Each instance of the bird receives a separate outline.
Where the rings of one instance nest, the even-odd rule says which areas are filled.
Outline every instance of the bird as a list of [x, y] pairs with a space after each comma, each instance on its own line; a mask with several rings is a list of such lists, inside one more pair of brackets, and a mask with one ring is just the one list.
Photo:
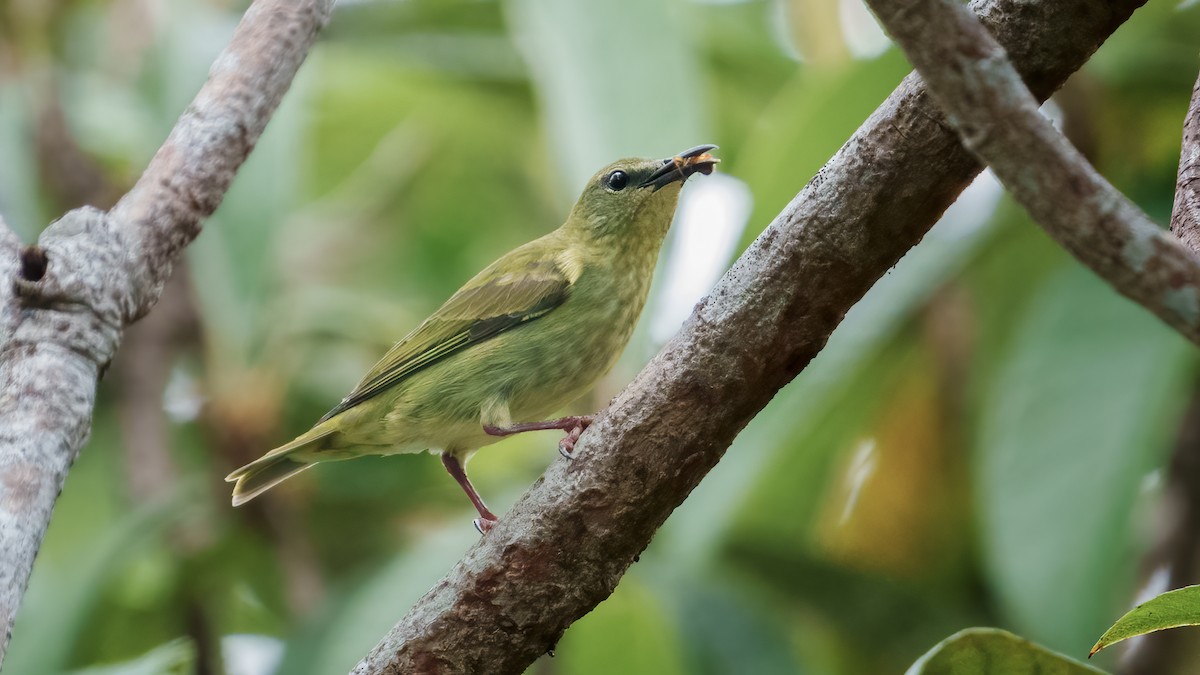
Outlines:
[[542, 419], [584, 394], [612, 368], [629, 341], [648, 294], [659, 251], [672, 222], [682, 186], [693, 173], [710, 174], [719, 160], [711, 154], [716, 145], [700, 145], [665, 159], [622, 158], [591, 176], [565, 222], [557, 229], [502, 256], [463, 285], [439, 309], [398, 342], [369, 371], [355, 388], [305, 433], [229, 474], [234, 507], [248, 502], [279, 483], [319, 463], [372, 455], [436, 452], [479, 513], [473, 525], [484, 535], [498, 522], [467, 477], [465, 464], [478, 449], [518, 432], [554, 429], [566, 432], [558, 451], [568, 458], [593, 417], [589, 415]]

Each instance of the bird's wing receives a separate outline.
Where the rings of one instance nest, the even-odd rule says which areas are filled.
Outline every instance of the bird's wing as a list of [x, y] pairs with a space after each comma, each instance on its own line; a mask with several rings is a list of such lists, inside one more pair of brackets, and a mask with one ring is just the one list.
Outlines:
[[468, 282], [429, 318], [394, 346], [377, 362], [353, 391], [320, 420], [325, 421], [379, 394], [418, 371], [456, 353], [492, 338], [506, 331], [544, 316], [563, 303], [569, 295], [572, 281], [556, 260], [547, 259], [536, 250], [522, 248], [494, 263]]

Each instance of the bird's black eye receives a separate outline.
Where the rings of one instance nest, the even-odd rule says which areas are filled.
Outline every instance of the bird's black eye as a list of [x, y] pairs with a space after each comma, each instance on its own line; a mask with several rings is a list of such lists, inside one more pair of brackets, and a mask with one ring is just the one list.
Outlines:
[[628, 183], [628, 175], [622, 171], [618, 170], [612, 172], [606, 176], [605, 183], [610, 190], [619, 191], [625, 188]]

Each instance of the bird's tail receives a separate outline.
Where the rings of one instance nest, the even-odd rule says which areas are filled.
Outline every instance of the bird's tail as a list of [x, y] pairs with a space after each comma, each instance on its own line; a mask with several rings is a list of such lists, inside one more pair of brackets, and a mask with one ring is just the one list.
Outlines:
[[232, 506], [240, 506], [290, 477], [314, 465], [314, 462], [295, 457], [296, 451], [307, 448], [332, 433], [331, 429], [317, 432], [310, 431], [287, 444], [271, 451], [262, 457], [232, 472], [224, 479], [228, 482], [235, 482], [232, 495]]

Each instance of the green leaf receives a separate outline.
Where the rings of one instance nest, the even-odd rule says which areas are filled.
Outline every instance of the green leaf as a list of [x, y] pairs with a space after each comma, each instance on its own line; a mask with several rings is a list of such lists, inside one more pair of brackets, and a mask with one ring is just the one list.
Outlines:
[[6, 83], [0, 90], [0, 213], [8, 226], [26, 241], [34, 240], [37, 234], [48, 222], [46, 215], [38, 202], [37, 163], [33, 140], [29, 130], [34, 124], [29, 114], [30, 87]]
[[569, 628], [555, 649], [554, 670], [565, 675], [601, 675], [609, 673], [660, 673], [664, 675], [685, 673], [685, 655], [678, 630], [670, 615], [650, 589], [627, 577], [623, 579], [614, 594]]
[[981, 404], [980, 436], [974, 465], [984, 568], [1003, 612], [1025, 635], [1068, 653], [1083, 654], [1129, 588], [1135, 553], [1129, 543], [1131, 513], [1144, 475], [1156, 466], [1166, 449], [1186, 398], [1192, 351], [1185, 342], [1146, 311], [1123, 298], [1085, 269], [1072, 264], [1041, 287], [1025, 314]]
[[[289, 641], [282, 662], [276, 672], [292, 675], [315, 675], [348, 671], [395, 623], [405, 608], [412, 606], [446, 570], [450, 568], [477, 536], [470, 527], [440, 527], [439, 531], [423, 538], [353, 589], [340, 593], [339, 601], [325, 610]], [[452, 521], [457, 525], [468, 521], [464, 518]]]
[[[726, 567], [695, 570], [680, 567], [672, 556], [651, 553], [653, 546], [640, 563], [631, 569], [629, 579], [652, 592], [662, 606], [669, 609], [683, 648], [684, 671], [692, 675], [716, 675], [724, 673], [753, 673], [757, 675], [801, 675], [810, 671], [802, 666], [785, 625], [758, 601], [755, 588]], [[628, 582], [623, 580], [618, 592]]]
[[545, 2], [513, 0], [505, 5], [514, 40], [525, 58], [538, 91], [547, 126], [565, 176], [566, 194], [571, 196], [597, 168], [621, 156], [664, 156], [703, 142], [722, 142], [706, 135], [708, 110], [703, 96], [702, 77], [694, 47], [684, 23], [689, 5], [671, 7], [671, 3], [648, 3], [637, 0]]
[[1109, 646], [1123, 640], [1156, 631], [1172, 628], [1200, 625], [1200, 585], [1194, 585], [1161, 594], [1129, 611], [1108, 629], [1091, 649], [1089, 657]]
[[722, 170], [732, 172], [753, 187], [755, 201], [751, 224], [744, 235], [744, 244], [749, 244], [795, 196], [804, 179], [817, 173], [824, 164], [909, 71], [910, 67], [897, 49], [875, 59], [852, 62], [840, 69], [800, 67], [754, 119], [737, 154]]
[[[40, 557], [31, 579], [30, 587], [17, 626], [21, 639], [13, 642], [6, 659], [7, 673], [59, 673], [65, 669], [75, 648], [89, 633], [88, 621], [112, 579], [134, 561], [147, 555], [147, 551], [172, 523], [177, 522], [197, 500], [199, 484], [187, 484], [161, 502], [149, 503], [121, 515], [115, 521], [103, 522], [93, 533], [65, 542], [59, 532], [51, 532], [59, 541], [49, 542], [57, 548]], [[88, 486], [81, 486], [84, 472], [73, 473], [51, 529], [76, 525], [90, 516], [78, 514], [80, 508], [104, 511], [102, 506], [82, 504]], [[54, 555], [68, 550], [76, 557], [65, 561]]]
[[1093, 675], [1105, 672], [1068, 658], [1003, 630], [992, 628], [969, 628], [951, 636], [937, 645], [923, 656], [907, 671], [905, 675], [1007, 675], [1015, 673], [1038, 673], [1042, 675]]
[[185, 675], [194, 671], [196, 658], [194, 646], [189, 640], [179, 639], [163, 645], [131, 661], [74, 671], [71, 675]]

